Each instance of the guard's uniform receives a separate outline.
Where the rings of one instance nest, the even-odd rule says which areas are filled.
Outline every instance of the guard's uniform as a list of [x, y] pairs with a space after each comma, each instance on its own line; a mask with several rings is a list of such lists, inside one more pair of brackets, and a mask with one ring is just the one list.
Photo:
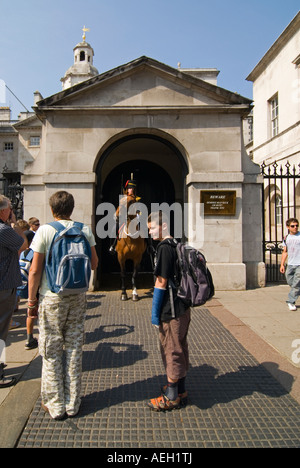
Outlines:
[[[128, 180], [125, 185], [124, 192], [124, 196], [121, 200], [119, 210], [119, 216], [115, 215], [115, 220], [116, 224], [113, 230], [112, 236], [114, 239], [111, 246], [110, 245], [109, 251], [112, 255], [116, 253], [115, 249], [117, 242], [119, 238], [119, 231], [121, 226], [120, 225], [120, 216], [122, 220], [124, 217], [121, 212], [124, 207], [125, 209], [125, 204], [127, 207], [127, 199], [128, 189], [132, 189], [136, 190], [136, 182], [133, 180]], [[135, 202], [140, 199], [135, 196], [137, 195], [131, 195], [133, 199], [133, 202]], [[115, 235], [116, 233], [116, 237], [114, 237]]]

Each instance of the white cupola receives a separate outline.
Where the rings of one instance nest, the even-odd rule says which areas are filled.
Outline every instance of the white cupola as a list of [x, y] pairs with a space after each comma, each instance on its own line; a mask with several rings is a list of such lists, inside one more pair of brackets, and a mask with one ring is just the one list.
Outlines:
[[74, 53], [74, 63], [66, 72], [63, 78], [61, 78], [62, 85], [62, 89], [64, 90], [74, 85], [84, 81], [95, 76], [99, 74], [98, 70], [93, 66], [93, 61], [94, 51], [90, 44], [85, 41], [86, 38], [85, 33], [90, 30], [84, 27], [83, 30], [82, 42], [78, 43], [73, 49]]

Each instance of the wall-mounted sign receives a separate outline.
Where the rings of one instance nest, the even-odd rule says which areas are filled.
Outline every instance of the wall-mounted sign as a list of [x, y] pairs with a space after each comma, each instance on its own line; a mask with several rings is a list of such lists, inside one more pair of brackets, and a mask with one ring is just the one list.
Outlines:
[[228, 190], [201, 190], [200, 202], [204, 204], [204, 215], [213, 215], [217, 216], [226, 215], [231, 216], [236, 214], [236, 191]]

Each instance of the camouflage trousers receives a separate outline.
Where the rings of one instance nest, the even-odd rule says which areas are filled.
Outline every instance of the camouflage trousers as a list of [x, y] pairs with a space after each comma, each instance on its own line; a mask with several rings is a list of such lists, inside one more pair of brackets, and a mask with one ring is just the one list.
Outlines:
[[66, 413], [70, 416], [77, 414], [80, 406], [81, 375], [82, 373], [82, 350], [84, 339], [84, 327], [86, 307], [86, 297], [84, 293], [79, 295], [56, 297], [41, 296], [39, 308], [39, 351], [43, 359], [41, 392], [43, 404], [47, 407], [52, 418], [60, 417]]

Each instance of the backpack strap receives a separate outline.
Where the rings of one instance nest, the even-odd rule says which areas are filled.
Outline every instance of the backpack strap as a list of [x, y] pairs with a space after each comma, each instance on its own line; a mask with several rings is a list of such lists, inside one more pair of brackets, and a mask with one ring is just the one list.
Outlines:
[[[51, 226], [57, 231], [60, 232], [66, 229], [66, 228], [63, 224], [58, 221], [55, 221], [53, 222], [47, 224]], [[72, 226], [75, 226], [79, 228], [81, 231], [83, 228], [84, 224], [79, 222], [74, 222], [74, 225]]]
[[33, 250], [29, 248], [26, 252], [25, 257], [25, 259], [29, 261], [30, 263], [33, 260], [34, 252]]
[[33, 257], [33, 252], [31, 248], [29, 248], [25, 249], [25, 250], [21, 252], [20, 256], [20, 260], [25, 260], [23, 259], [31, 261]]
[[65, 229], [65, 225], [64, 227], [63, 224], [58, 221], [55, 221], [47, 224], [49, 225], [55, 229], [56, 231], [60, 232]]
[[82, 231], [82, 230], [84, 226], [84, 224], [80, 222], [75, 222], [74, 220], [74, 226], [78, 227], [81, 231]]

